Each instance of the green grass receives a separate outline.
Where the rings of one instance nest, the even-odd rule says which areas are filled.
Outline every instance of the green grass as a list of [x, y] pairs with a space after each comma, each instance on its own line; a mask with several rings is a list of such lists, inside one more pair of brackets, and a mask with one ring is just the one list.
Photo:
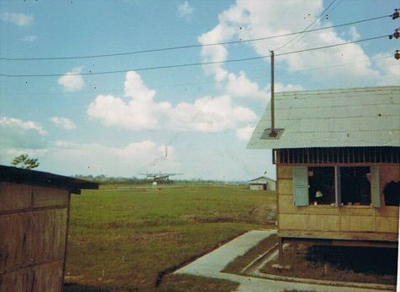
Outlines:
[[[275, 207], [275, 194], [261, 191], [250, 191], [247, 186], [199, 184], [195, 185], [172, 184], [161, 188], [109, 185], [102, 186], [99, 191], [84, 191], [81, 196], [73, 196], [72, 200], [67, 261], [67, 281], [79, 284], [66, 287], [63, 291], [154, 291], [159, 274], [170, 270], [191, 259], [215, 248], [222, 242], [235, 237], [248, 230], [266, 228], [266, 218], [271, 209]], [[195, 277], [166, 275], [157, 291], [228, 291], [233, 289], [231, 282], [210, 280]]]

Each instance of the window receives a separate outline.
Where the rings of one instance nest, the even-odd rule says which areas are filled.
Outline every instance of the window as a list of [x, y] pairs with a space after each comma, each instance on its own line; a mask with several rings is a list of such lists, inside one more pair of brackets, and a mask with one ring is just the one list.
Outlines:
[[371, 205], [371, 203], [376, 207], [380, 207], [379, 167], [316, 167], [296, 166], [293, 170], [294, 196], [294, 202], [296, 206], [319, 205]]
[[370, 167], [340, 167], [341, 201], [345, 205], [371, 205], [371, 185], [369, 180], [370, 174]]
[[308, 167], [309, 192], [310, 204], [335, 204], [335, 186], [334, 167]]

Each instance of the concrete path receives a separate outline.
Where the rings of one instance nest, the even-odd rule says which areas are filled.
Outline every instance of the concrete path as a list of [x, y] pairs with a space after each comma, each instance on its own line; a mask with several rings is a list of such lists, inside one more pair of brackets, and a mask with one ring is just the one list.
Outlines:
[[210, 253], [200, 258], [175, 272], [177, 274], [187, 274], [206, 277], [229, 280], [240, 283], [237, 291], [244, 292], [281, 292], [285, 290], [290, 290], [324, 292], [385, 292], [382, 290], [359, 288], [342, 287], [334, 286], [318, 285], [302, 283], [286, 282], [238, 275], [230, 274], [221, 272], [227, 264], [234, 260], [235, 258], [244, 254], [251, 248], [256, 245], [262, 240], [277, 232], [273, 230], [267, 230], [265, 231], [251, 231], [231, 241]]

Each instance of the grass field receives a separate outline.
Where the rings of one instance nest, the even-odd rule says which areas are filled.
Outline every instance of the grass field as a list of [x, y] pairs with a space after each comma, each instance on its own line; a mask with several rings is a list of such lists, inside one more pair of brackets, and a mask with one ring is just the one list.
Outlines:
[[[154, 291], [160, 273], [167, 272], [179, 265], [217, 247], [220, 244], [249, 230], [271, 228], [266, 223], [266, 218], [275, 205], [275, 194], [262, 191], [250, 191], [247, 186], [216, 184], [171, 184], [164, 187], [157, 188], [129, 185], [104, 185], [97, 191], [84, 191], [81, 196], [73, 196], [72, 200], [68, 247], [66, 285], [64, 291], [102, 291]], [[235, 287], [233, 283], [186, 276], [174, 276], [166, 274], [156, 291], [229, 291]]]

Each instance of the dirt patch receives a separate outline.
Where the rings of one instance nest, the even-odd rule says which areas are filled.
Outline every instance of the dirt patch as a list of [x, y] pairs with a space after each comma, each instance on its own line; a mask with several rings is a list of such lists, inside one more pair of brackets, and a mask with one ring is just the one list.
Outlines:
[[88, 286], [72, 283], [65, 283], [63, 287], [63, 292], [116, 292], [119, 290], [109, 289], [104, 289], [96, 287]]
[[276, 220], [276, 208], [271, 208], [271, 205], [266, 204], [262, 204], [262, 205], [252, 208], [254, 209], [249, 210], [249, 214], [251, 217], [255, 222], [265, 224]]
[[105, 224], [101, 224], [97, 226], [95, 226], [99, 229], [105, 230], [110, 229], [116, 229], [129, 228], [133, 228], [137, 227], [138, 224], [137, 223], [129, 222], [110, 222]]
[[231, 223], [236, 222], [243, 222], [243, 220], [235, 218], [225, 217], [198, 217], [194, 216], [193, 219], [194, 222], [199, 223], [223, 223], [227, 222]]
[[135, 234], [127, 236], [126, 238], [134, 244], [147, 243], [159, 242], [172, 239], [177, 240], [181, 239], [183, 237], [177, 232], [164, 232], [162, 233], [141, 234]]
[[268, 237], [252, 248], [245, 254], [236, 258], [231, 262], [224, 268], [223, 272], [234, 273], [241, 273], [242, 270], [258, 257], [270, 249], [278, 243], [277, 235], [273, 234]]
[[291, 270], [278, 270], [272, 267], [273, 264], [277, 264], [277, 260], [267, 263], [261, 270], [261, 272], [281, 276], [295, 277], [324, 280], [382, 284], [395, 285], [397, 278], [397, 249], [354, 247], [326, 246], [314, 246], [310, 247], [303, 245], [296, 246], [292, 244], [288, 249], [284, 251], [284, 265], [291, 265]]

